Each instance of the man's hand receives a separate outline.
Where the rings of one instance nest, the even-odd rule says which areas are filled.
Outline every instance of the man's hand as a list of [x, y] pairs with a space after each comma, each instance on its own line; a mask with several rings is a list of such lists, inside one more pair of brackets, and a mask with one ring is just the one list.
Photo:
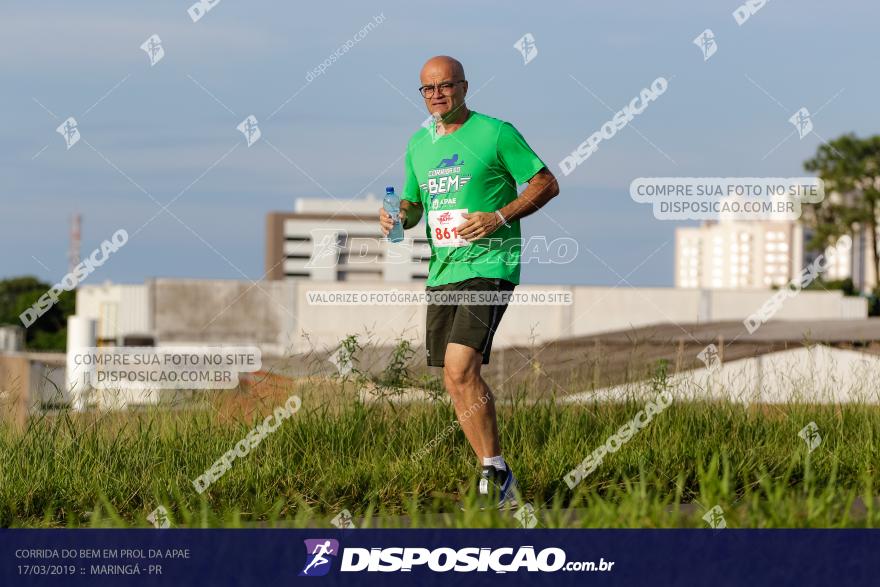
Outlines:
[[[387, 237], [391, 230], [394, 224], [392, 216], [383, 208], [379, 208], [379, 217], [380, 229], [384, 236]], [[399, 216], [402, 227], [406, 217], [404, 210], [399, 210]]]
[[472, 213], [463, 213], [462, 215], [466, 220], [466, 222], [457, 227], [457, 234], [466, 240], [471, 241], [488, 236], [497, 230], [502, 223], [497, 214], [492, 212], [476, 212]]

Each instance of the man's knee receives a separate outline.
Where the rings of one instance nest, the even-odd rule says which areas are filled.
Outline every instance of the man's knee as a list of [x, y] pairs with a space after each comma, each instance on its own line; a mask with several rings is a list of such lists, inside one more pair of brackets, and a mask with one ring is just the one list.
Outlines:
[[471, 386], [479, 382], [480, 377], [479, 368], [474, 368], [473, 364], [455, 362], [451, 363], [447, 361], [444, 367], [444, 382], [448, 390], [454, 392], [461, 388]]
[[482, 356], [477, 350], [467, 346], [451, 342], [447, 347], [444, 359], [444, 381], [450, 393], [455, 393], [460, 388], [465, 388], [478, 384], [481, 378], [480, 373]]
[[444, 367], [444, 382], [448, 390], [454, 393], [460, 388], [469, 384], [473, 379], [467, 369], [446, 364]]

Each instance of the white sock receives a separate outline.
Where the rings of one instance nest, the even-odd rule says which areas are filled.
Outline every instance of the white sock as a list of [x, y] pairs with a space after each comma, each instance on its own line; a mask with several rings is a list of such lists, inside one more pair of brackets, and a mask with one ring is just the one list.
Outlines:
[[483, 457], [483, 467], [492, 466], [499, 470], [503, 471], [507, 470], [507, 466], [504, 460], [503, 456], [499, 456], [487, 457]]

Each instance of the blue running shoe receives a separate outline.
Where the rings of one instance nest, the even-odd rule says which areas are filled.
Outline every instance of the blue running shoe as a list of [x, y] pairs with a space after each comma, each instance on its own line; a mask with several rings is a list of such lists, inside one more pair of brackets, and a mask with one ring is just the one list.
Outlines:
[[492, 466], [483, 467], [478, 487], [478, 496], [481, 511], [491, 507], [499, 509], [514, 508], [519, 504], [520, 490], [516, 479], [510, 468], [501, 471]]

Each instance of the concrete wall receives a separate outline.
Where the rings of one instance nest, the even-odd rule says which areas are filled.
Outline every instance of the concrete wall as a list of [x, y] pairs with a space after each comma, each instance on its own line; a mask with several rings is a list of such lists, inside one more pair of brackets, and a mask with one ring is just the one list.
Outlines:
[[[786, 320], [812, 320], [833, 319], [857, 317], [862, 318], [867, 315], [867, 300], [862, 298], [847, 298], [838, 291], [806, 291], [785, 300], [774, 316], [775, 319]], [[757, 311], [777, 292], [766, 291], [720, 290], [711, 292], [712, 318], [717, 321], [732, 320], [740, 320]]]
[[[361, 340], [390, 344], [402, 337], [421, 345], [425, 337], [425, 307], [382, 305], [333, 306], [309, 304], [309, 291], [424, 291], [420, 283], [357, 282], [261, 281], [254, 284], [242, 281], [157, 279], [141, 287], [143, 292], [119, 298], [117, 324], [150, 325], [157, 344], [258, 344], [266, 355], [286, 355], [335, 347], [348, 334], [361, 334]], [[615, 331], [661, 323], [690, 323], [733, 320], [738, 321], [757, 311], [774, 293], [769, 290], [704, 290], [692, 289], [524, 285], [517, 288], [518, 293], [541, 291], [570, 292], [573, 305], [510, 305], [495, 338], [496, 347], [542, 343], [554, 339]], [[844, 297], [839, 291], [806, 291], [784, 301], [774, 319], [793, 320], [859, 319], [867, 315], [866, 299]], [[102, 311], [91, 288], [107, 286], [84, 286], [77, 291], [77, 314], [98, 318]], [[104, 298], [113, 299], [113, 294], [104, 292]]]
[[625, 329], [663, 322], [692, 323], [698, 321], [700, 312], [700, 289], [605, 287], [573, 287], [574, 297], [572, 335], [579, 336]]
[[296, 317], [296, 299], [293, 281], [261, 281], [254, 284], [242, 281], [157, 279], [150, 283], [155, 310], [153, 315], [154, 331], [157, 345], [215, 344], [228, 343], [257, 344], [268, 354], [282, 355], [290, 352], [293, 340], [299, 333]]
[[382, 282], [343, 282], [322, 284], [305, 282], [294, 282], [296, 300], [295, 304], [298, 309], [297, 334], [308, 333], [308, 339], [299, 335], [294, 341], [298, 352], [306, 352], [313, 349], [324, 350], [329, 347], [334, 347], [349, 334], [359, 334], [361, 341], [371, 340], [377, 344], [391, 344], [402, 338], [423, 343], [425, 329], [425, 308], [418, 306], [386, 306], [378, 305], [324, 306], [309, 304], [308, 295], [325, 291], [342, 292], [365, 291], [387, 292], [393, 290], [413, 292], [424, 292], [424, 285], [416, 283], [396, 283], [392, 286]]
[[[742, 404], [765, 403], [858, 403], [874, 405], [880, 404], [880, 391], [873, 383], [880, 375], [880, 357], [855, 351], [833, 348], [822, 344], [766, 354], [722, 363], [713, 370], [701, 368], [676, 374], [670, 377], [670, 390], [676, 400], [724, 400]], [[656, 396], [656, 391], [648, 380], [625, 384], [566, 396], [565, 402], [620, 401], [631, 398], [641, 401]]]
[[[695, 289], [565, 286], [518, 286], [516, 291], [524, 293], [542, 291], [571, 292], [572, 305], [510, 305], [495, 337], [495, 347], [536, 344], [555, 339], [623, 330], [660, 323], [691, 323], [727, 320], [742, 320], [757, 310], [773, 295], [773, 291], [714, 290], [703, 292]], [[296, 285], [299, 328], [309, 333], [312, 344], [320, 348], [337, 344], [346, 334], [370, 332], [376, 341], [394, 341], [402, 336], [420, 344], [424, 341], [425, 308], [417, 306], [322, 306], [308, 304], [308, 291], [390, 291], [390, 284], [340, 283], [324, 285], [299, 281]], [[867, 303], [864, 299], [846, 298], [840, 292], [807, 291], [787, 300], [776, 314], [775, 319], [818, 320], [867, 317]], [[394, 284], [394, 290], [421, 292], [423, 286], [415, 284]], [[299, 345], [300, 352], [310, 349]]]

